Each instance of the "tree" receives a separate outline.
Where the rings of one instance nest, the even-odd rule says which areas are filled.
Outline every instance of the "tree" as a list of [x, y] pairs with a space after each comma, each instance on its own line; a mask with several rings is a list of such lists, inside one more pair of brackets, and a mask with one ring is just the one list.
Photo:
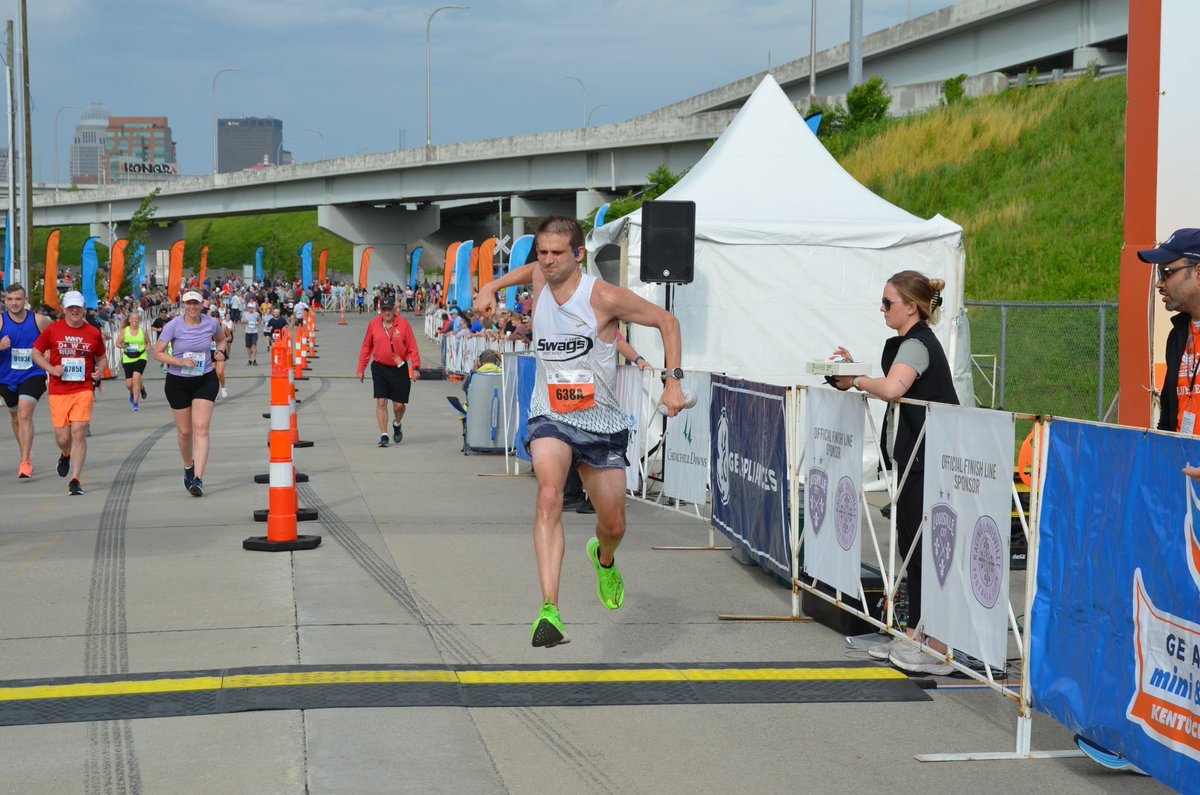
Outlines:
[[868, 123], [878, 121], [886, 117], [891, 102], [891, 98], [886, 82], [878, 75], [874, 75], [866, 81], [850, 89], [846, 98], [846, 106], [848, 114], [847, 129], [853, 129]]
[[155, 202], [161, 190], [160, 186], [156, 187], [145, 197], [131, 218], [128, 225], [128, 242], [126, 250], [126, 262], [125, 275], [120, 293], [126, 295], [131, 294], [138, 289], [138, 277], [145, 247], [149, 241], [151, 224], [157, 210]]
[[287, 252], [284, 245], [280, 239], [278, 222], [272, 226], [270, 237], [263, 247], [264, 275], [269, 278], [276, 279], [282, 275], [290, 280], [295, 278], [298, 259]]
[[[640, 209], [644, 202], [653, 200], [664, 194], [680, 180], [686, 172], [672, 173], [665, 164], [658, 167], [647, 176], [645, 187], [637, 194], [630, 192], [625, 197], [612, 201], [605, 217], [605, 223], [610, 222]], [[590, 213], [582, 224], [585, 235], [594, 228], [597, 209]]]

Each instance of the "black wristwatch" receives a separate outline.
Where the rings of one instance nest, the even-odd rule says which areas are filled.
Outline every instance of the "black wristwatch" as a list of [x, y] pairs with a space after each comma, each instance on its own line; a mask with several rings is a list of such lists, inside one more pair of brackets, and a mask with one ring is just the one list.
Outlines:
[[677, 380], [682, 380], [684, 377], [684, 370], [681, 368], [673, 368], [675, 369], [664, 370], [662, 375]]

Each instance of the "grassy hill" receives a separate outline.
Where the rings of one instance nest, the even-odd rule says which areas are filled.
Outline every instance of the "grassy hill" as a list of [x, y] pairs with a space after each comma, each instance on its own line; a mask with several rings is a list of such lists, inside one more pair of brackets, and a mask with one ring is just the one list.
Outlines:
[[1126, 83], [1124, 77], [1099, 80], [1082, 79], [1036, 88], [1013, 89], [999, 95], [967, 101], [901, 120], [888, 120], [830, 143], [830, 149], [849, 172], [882, 197], [924, 218], [939, 213], [963, 226], [967, 268], [965, 288], [968, 300], [1076, 301], [1115, 300], [1118, 290], [1120, 249], [1122, 242]]

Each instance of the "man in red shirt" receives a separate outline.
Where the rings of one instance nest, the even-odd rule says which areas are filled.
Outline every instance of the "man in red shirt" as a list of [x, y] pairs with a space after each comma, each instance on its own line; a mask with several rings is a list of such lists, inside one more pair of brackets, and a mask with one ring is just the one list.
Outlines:
[[[394, 418], [392, 426], [394, 442], [399, 444], [403, 437], [401, 422], [408, 402], [412, 380], [420, 380], [420, 356], [415, 337], [409, 323], [395, 313], [395, 300], [393, 294], [386, 294], [380, 301], [381, 314], [369, 322], [360, 353], [357, 372], [360, 382], [364, 381], [366, 367], [370, 361], [377, 420], [381, 435], [378, 445], [386, 448], [390, 442], [387, 432], [387, 402], [392, 401]], [[411, 378], [409, 366], [411, 361]]]
[[61, 453], [57, 468], [58, 475], [65, 478], [70, 471], [68, 493], [73, 496], [82, 495], [80, 477], [86, 456], [86, 436], [94, 402], [93, 387], [98, 384], [103, 392], [101, 377], [104, 370], [96, 365], [105, 359], [106, 351], [101, 332], [85, 322], [84, 298], [79, 291], [68, 291], [63, 297], [64, 318], [49, 325], [34, 343], [32, 358], [48, 375], [48, 396], [56, 440]]

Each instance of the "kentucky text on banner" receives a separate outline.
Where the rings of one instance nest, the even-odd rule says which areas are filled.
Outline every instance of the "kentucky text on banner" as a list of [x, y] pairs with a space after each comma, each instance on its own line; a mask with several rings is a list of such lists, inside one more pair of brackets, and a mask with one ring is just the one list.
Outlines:
[[860, 586], [861, 558], [862, 454], [866, 411], [865, 398], [860, 394], [818, 387], [807, 391], [805, 434], [805, 457], [804, 568], [809, 575], [845, 593], [857, 595]]
[[1015, 419], [1012, 414], [965, 407], [931, 405], [926, 418], [922, 598], [925, 632], [1002, 670], [1007, 656], [1007, 629]]
[[701, 372], [688, 372], [686, 381], [687, 388], [696, 395], [694, 408], [684, 410], [668, 420], [663, 491], [669, 497], [700, 505], [707, 503], [710, 440], [709, 413], [711, 390], [709, 374]]
[[1035, 705], [1070, 729], [1124, 756], [1139, 768], [1179, 791], [1194, 791], [1200, 779], [1200, 580], [1192, 567], [1200, 564], [1195, 528], [1200, 512], [1195, 483], [1180, 472], [1187, 463], [1200, 464], [1200, 440], [1131, 429], [1086, 424], [1057, 419], [1052, 422], [1041, 513], [1036, 596], [1032, 612], [1031, 677]]
[[713, 487], [712, 524], [762, 564], [784, 578], [791, 578], [785, 415], [786, 388], [713, 375], [710, 410], [710, 477]]
[[638, 465], [641, 447], [641, 411], [643, 379], [641, 368], [631, 366], [619, 366], [617, 370], [616, 391], [619, 404], [626, 421], [629, 433], [626, 455], [628, 463], [626, 467], [626, 486], [629, 491], [636, 491], [640, 485], [640, 475]]

